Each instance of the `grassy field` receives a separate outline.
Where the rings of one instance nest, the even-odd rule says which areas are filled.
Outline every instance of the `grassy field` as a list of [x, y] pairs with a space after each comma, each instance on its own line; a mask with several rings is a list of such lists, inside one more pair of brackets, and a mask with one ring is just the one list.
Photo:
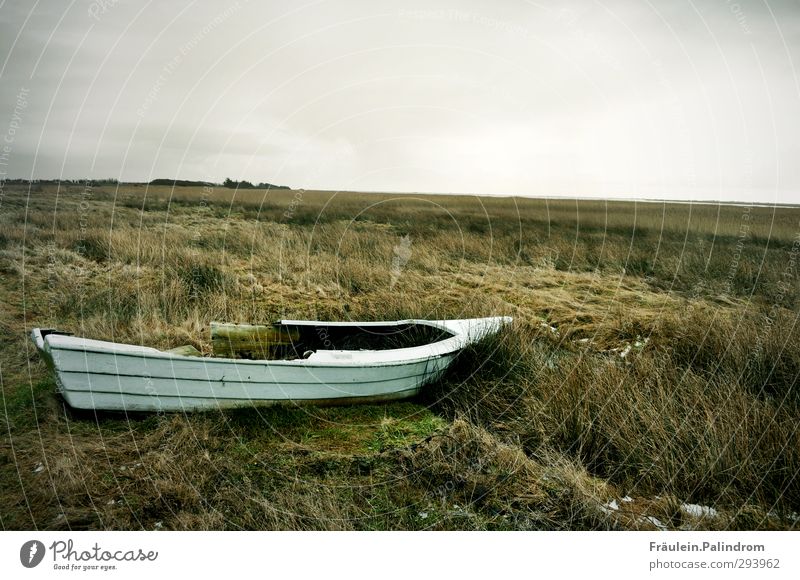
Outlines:
[[[2, 437], [0, 441], [0, 526], [9, 529], [789, 529], [800, 526], [800, 324], [800, 209], [678, 204], [348, 193], [152, 187], [6, 186], [0, 199], [0, 366]], [[441, 382], [427, 387], [418, 399], [395, 404], [330, 408], [270, 408], [199, 414], [133, 415], [77, 413], [64, 406], [26, 333], [34, 326], [58, 327], [87, 337], [166, 348], [189, 344], [209, 354], [209, 321], [263, 323], [281, 318], [346, 319], [455, 318], [502, 314], [515, 316], [514, 326], [464, 353]]]

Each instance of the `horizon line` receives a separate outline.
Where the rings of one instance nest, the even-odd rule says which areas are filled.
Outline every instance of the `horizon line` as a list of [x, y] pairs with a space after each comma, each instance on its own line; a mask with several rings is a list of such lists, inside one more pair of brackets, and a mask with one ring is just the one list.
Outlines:
[[603, 197], [591, 195], [507, 193], [475, 193], [453, 192], [340, 189], [322, 189], [269, 184], [273, 187], [258, 187], [259, 182], [250, 182], [246, 180], [237, 180], [252, 183], [253, 187], [225, 187], [223, 182], [176, 178], [155, 178], [149, 181], [122, 181], [115, 178], [106, 178], [2, 178], [0, 182], [46, 183], [55, 184], [64, 182], [83, 183], [107, 182], [107, 185], [130, 186], [170, 187], [165, 184], [153, 184], [152, 181], [159, 180], [178, 182], [191, 182], [192, 186], [180, 184], [171, 187], [198, 187], [204, 185], [211, 185], [239, 191], [268, 191], [272, 189], [290, 191], [312, 191], [328, 193], [351, 193], [385, 195], [416, 195], [457, 196], [557, 200], [626, 202], [633, 203], [669, 203], [703, 205], [726, 205], [756, 207], [800, 208], [800, 203], [772, 202], [760, 202], [737, 199], [722, 200], [681, 198], [677, 199], [650, 197]]

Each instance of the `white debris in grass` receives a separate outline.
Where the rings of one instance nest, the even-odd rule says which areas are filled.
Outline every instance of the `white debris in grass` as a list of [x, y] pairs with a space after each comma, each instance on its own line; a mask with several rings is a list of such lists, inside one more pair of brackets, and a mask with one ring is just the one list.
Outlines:
[[658, 530], [662, 531], [666, 531], [667, 527], [657, 518], [653, 516], [645, 516], [642, 518], [640, 518], [640, 521], [646, 521], [650, 523], [655, 526]]
[[599, 509], [606, 514], [610, 514], [615, 511], [619, 510], [619, 506], [616, 500], [612, 500], [606, 504]]
[[649, 338], [642, 339], [638, 336], [636, 341], [632, 343], [626, 343], [623, 347], [613, 348], [605, 352], [614, 353], [618, 353], [620, 357], [624, 359], [630, 354], [633, 349], [641, 350], [646, 345], [649, 340]]
[[556, 327], [550, 325], [545, 322], [541, 322], [540, 325], [541, 327], [549, 329], [551, 333], [555, 334], [559, 333]]
[[44, 467], [42, 463], [40, 462], [38, 463], [37, 463], [33, 470], [34, 473], [39, 473], [43, 471], [44, 469]]
[[629, 497], [631, 496], [626, 495], [625, 497], [621, 498], [621, 501], [626, 503], [633, 502], [633, 498]]
[[717, 517], [718, 513], [714, 508], [708, 506], [704, 506], [696, 504], [681, 504], [681, 511], [693, 517], [699, 518], [704, 517]]

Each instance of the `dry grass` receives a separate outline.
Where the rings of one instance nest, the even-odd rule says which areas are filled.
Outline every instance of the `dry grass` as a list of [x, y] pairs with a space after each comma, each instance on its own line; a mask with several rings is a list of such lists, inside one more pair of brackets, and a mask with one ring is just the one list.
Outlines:
[[[0, 524], [3, 528], [214, 529], [783, 529], [795, 527], [800, 505], [798, 410], [800, 273], [800, 209], [374, 194], [121, 186], [89, 190], [75, 186], [31, 192], [7, 186], [0, 207], [0, 374], [4, 423], [0, 454]], [[169, 348], [188, 343], [208, 353], [210, 320], [258, 323], [279, 318], [370, 319], [467, 317], [510, 313], [517, 320], [511, 330], [466, 352], [448, 376], [413, 402], [335, 409], [283, 409], [163, 416], [85, 415], [65, 409], [25, 333], [33, 326], [53, 326], [91, 337]], [[717, 515], [698, 518], [680, 507], [685, 501], [714, 507]]]

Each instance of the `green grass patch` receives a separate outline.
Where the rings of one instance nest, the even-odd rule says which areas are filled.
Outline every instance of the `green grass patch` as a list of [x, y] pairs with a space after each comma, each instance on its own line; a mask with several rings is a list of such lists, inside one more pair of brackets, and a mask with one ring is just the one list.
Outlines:
[[385, 416], [381, 421], [371, 440], [367, 444], [368, 449], [375, 452], [381, 452], [391, 449], [403, 448], [421, 441], [444, 429], [447, 424], [445, 420], [427, 410], [415, 414], [402, 417]]
[[56, 388], [53, 379], [44, 379], [35, 383], [25, 384], [20, 383], [10, 387], [4, 382], [2, 388], [3, 418], [11, 432], [19, 432], [37, 427], [39, 421], [46, 410], [48, 402], [48, 398], [52, 396]]

